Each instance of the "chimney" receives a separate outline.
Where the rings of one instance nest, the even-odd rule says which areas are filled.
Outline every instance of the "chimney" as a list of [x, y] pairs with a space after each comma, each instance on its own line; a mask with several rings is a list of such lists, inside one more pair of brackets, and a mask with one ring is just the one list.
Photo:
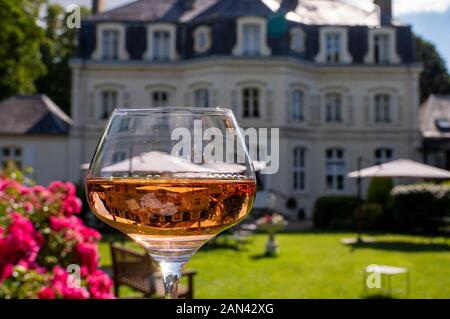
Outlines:
[[380, 9], [380, 21], [382, 25], [387, 25], [391, 24], [392, 20], [392, 0], [374, 0], [374, 4], [378, 6]]
[[300, 0], [278, 0], [280, 1], [280, 5], [279, 10], [286, 12], [294, 11], [297, 7], [299, 4]]
[[93, 0], [92, 5], [92, 14], [95, 14], [103, 12], [105, 8], [105, 0]]

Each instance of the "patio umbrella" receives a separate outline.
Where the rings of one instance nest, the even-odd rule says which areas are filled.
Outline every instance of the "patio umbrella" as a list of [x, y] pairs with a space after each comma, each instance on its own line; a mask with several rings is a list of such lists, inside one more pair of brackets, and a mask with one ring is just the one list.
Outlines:
[[393, 161], [359, 170], [348, 173], [349, 178], [381, 177], [387, 177], [416, 178], [445, 179], [450, 179], [450, 172], [439, 168], [417, 162], [407, 159], [399, 159]]

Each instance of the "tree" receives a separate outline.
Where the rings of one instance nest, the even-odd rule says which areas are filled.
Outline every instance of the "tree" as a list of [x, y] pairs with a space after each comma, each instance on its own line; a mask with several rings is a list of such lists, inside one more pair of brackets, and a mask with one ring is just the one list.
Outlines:
[[[45, 28], [45, 38], [41, 45], [41, 51], [42, 61], [48, 70], [46, 74], [37, 79], [36, 84], [39, 91], [46, 94], [67, 113], [70, 113], [71, 74], [69, 63], [70, 58], [72, 58], [76, 47], [76, 28], [70, 29], [66, 25], [67, 18], [70, 13], [66, 13], [63, 7], [57, 4], [49, 4], [44, 18]], [[88, 15], [89, 11], [86, 7], [81, 7], [81, 16]]]
[[428, 41], [416, 35], [415, 37], [416, 45], [416, 56], [423, 64], [424, 69], [420, 77], [421, 98], [421, 102], [423, 102], [432, 94], [450, 94], [450, 76], [446, 68], [445, 63], [434, 45]]
[[36, 89], [34, 83], [37, 78], [45, 73], [45, 68], [40, 59], [40, 52], [39, 47], [43, 37], [43, 33], [41, 28], [37, 26], [37, 17], [41, 1], [21, 0], [1, 0], [0, 5], [0, 99], [1, 100], [17, 93], [33, 93]]

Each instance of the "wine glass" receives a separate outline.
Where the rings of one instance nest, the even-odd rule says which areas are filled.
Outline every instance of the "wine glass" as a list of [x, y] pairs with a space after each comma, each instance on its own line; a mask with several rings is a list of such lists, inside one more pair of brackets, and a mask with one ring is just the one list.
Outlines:
[[119, 108], [114, 110], [103, 132], [90, 166], [86, 180], [87, 195], [90, 207], [95, 215], [104, 222], [118, 229], [143, 246], [156, 263], [160, 266], [167, 298], [176, 298], [182, 268], [202, 245], [224, 230], [243, 220], [252, 208], [256, 190], [255, 172], [239, 128], [232, 112], [228, 109], [180, 108], [166, 107], [162, 108], [132, 109]]

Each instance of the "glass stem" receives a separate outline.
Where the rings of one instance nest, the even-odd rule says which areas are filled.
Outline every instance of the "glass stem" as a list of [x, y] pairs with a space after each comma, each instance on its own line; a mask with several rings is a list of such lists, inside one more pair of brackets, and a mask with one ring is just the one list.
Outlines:
[[178, 296], [178, 287], [181, 276], [182, 269], [186, 262], [176, 262], [161, 261], [159, 264], [163, 278], [163, 280], [165, 291], [165, 299], [176, 299]]

